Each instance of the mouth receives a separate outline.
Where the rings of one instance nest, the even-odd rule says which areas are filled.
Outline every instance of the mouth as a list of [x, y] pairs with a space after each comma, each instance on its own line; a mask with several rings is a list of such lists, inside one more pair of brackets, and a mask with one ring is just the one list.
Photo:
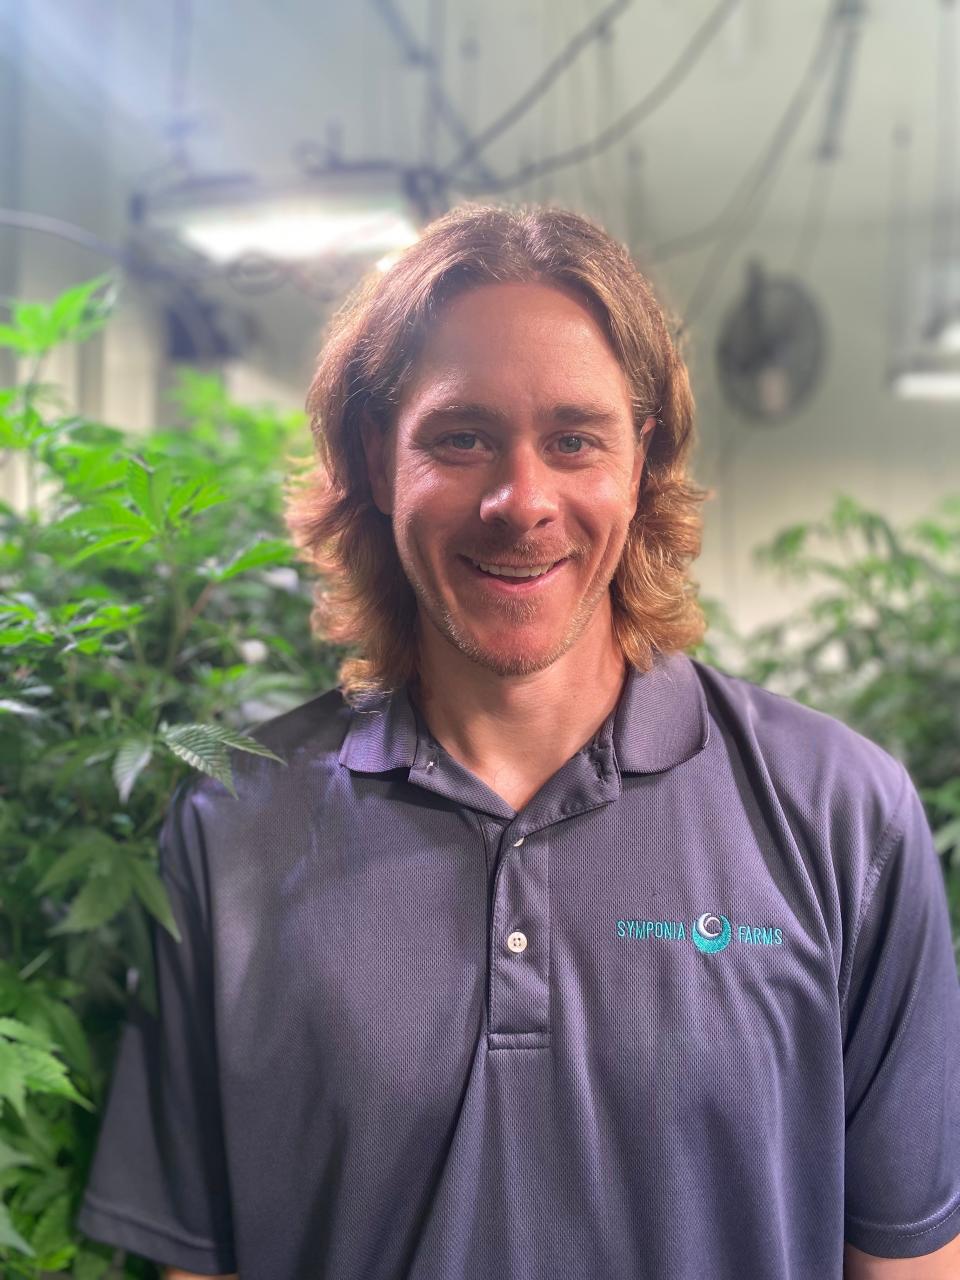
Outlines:
[[538, 589], [556, 577], [569, 558], [565, 556], [559, 560], [524, 564], [501, 564], [476, 560], [466, 556], [461, 556], [462, 561], [468, 566], [472, 576], [478, 580], [484, 580], [499, 589], [514, 593], [526, 593]]

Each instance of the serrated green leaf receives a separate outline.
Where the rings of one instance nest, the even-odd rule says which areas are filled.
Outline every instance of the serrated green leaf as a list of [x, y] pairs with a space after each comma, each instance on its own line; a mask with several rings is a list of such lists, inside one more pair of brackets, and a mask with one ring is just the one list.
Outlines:
[[153, 531], [150, 525], [142, 516], [115, 500], [98, 502], [62, 517], [57, 524], [57, 531], [99, 533], [111, 533], [120, 529], [139, 534], [148, 534]]
[[71, 932], [90, 931], [109, 921], [128, 902], [132, 889], [131, 881], [122, 863], [116, 863], [109, 876], [99, 875], [93, 876], [82, 888], [71, 904], [67, 916], [56, 925], [47, 930], [48, 935], [54, 936]]
[[26, 1090], [26, 1065], [17, 1051], [18, 1046], [13, 1042], [0, 1038], [0, 1098], [7, 1098], [19, 1116], [23, 1116]]
[[[70, 1189], [70, 1178], [69, 1171], [60, 1165], [43, 1169], [37, 1179], [31, 1179], [31, 1184], [18, 1199], [17, 1208], [21, 1213], [38, 1216], [59, 1196]], [[36, 1244], [35, 1240], [31, 1239], [31, 1243]]]
[[79, 1093], [68, 1077], [65, 1064], [51, 1053], [33, 1046], [16, 1042], [0, 1041], [1, 1045], [13, 1050], [19, 1058], [26, 1088], [30, 1091], [55, 1094], [69, 1099], [92, 1111], [96, 1109], [90, 1101]]
[[161, 733], [169, 745], [180, 743], [192, 750], [199, 750], [202, 745], [221, 745], [274, 760], [283, 764], [287, 762], [253, 737], [219, 724], [188, 724], [175, 726], [161, 726]]
[[192, 479], [180, 483], [170, 492], [165, 514], [168, 521], [176, 527], [180, 522], [180, 517], [191, 505], [193, 499], [201, 490], [204, 482]]
[[36, 1167], [38, 1162], [35, 1158], [28, 1153], [16, 1149], [8, 1145], [4, 1140], [0, 1138], [0, 1171], [14, 1167]]
[[14, 324], [29, 344], [28, 350], [37, 354], [43, 353], [55, 345], [60, 336], [58, 327], [52, 317], [50, 307], [41, 303], [21, 302], [13, 305], [13, 318]]
[[48, 1050], [52, 1048], [52, 1041], [48, 1034], [28, 1025], [17, 1019], [8, 1017], [0, 1017], [0, 1035], [11, 1040], [21, 1041]]
[[79, 878], [104, 861], [104, 847], [91, 838], [80, 838], [75, 840], [71, 848], [51, 865], [36, 886], [36, 892], [42, 894], [59, 885]]
[[35, 644], [50, 645], [54, 643], [54, 637], [31, 628], [23, 628], [7, 628], [0, 630], [0, 646], [7, 647], [15, 647], [27, 643]]
[[151, 759], [153, 748], [153, 738], [149, 735], [136, 735], [128, 738], [121, 743], [113, 764], [113, 778], [118, 790], [121, 803], [126, 805], [136, 780]]
[[36, 1004], [39, 1016], [43, 1017], [51, 1030], [57, 1049], [80, 1076], [89, 1079], [93, 1075], [94, 1069], [90, 1047], [85, 1030], [79, 1018], [67, 1002], [67, 992], [58, 988], [55, 995], [48, 995], [45, 990], [37, 993]]
[[206, 729], [201, 725], [178, 726], [175, 730], [160, 730], [161, 741], [179, 758], [194, 768], [220, 781], [232, 795], [236, 795], [233, 784], [232, 773], [227, 752], [220, 740], [190, 731]]
[[151, 864], [135, 858], [129, 865], [136, 894], [145, 907], [168, 931], [178, 943], [182, 940], [174, 915], [166, 887], [156, 869]]
[[46, 1206], [37, 1219], [31, 1234], [31, 1242], [38, 1258], [38, 1265], [49, 1270], [53, 1264], [53, 1259], [71, 1247], [71, 1217], [70, 1212], [72, 1200], [71, 1193], [67, 1191], [55, 1196]]
[[234, 556], [227, 565], [210, 573], [213, 581], [224, 582], [248, 570], [289, 562], [293, 554], [290, 544], [282, 540], [270, 539], [263, 539]]
[[66, 567], [71, 568], [106, 549], [124, 544], [128, 544], [128, 550], [135, 550], [146, 544], [152, 536], [152, 532], [148, 535], [139, 535], [129, 532], [117, 531], [99, 539], [87, 546], [64, 562]]
[[34, 350], [29, 337], [18, 329], [8, 325], [0, 325], [0, 347], [6, 347], [11, 348], [23, 354], [28, 354]]
[[6, 1203], [0, 1200], [0, 1247], [14, 1248], [30, 1257], [36, 1257], [33, 1249], [14, 1227], [10, 1217], [10, 1213]]
[[148, 522], [153, 530], [159, 531], [161, 524], [161, 516], [158, 510], [153, 485], [154, 471], [139, 459], [131, 458], [128, 462], [125, 478], [127, 491], [141, 514]]
[[[77, 611], [70, 605], [55, 613], [56, 620], [60, 622], [71, 622], [68, 630], [72, 633], [78, 633], [83, 631], [96, 630], [106, 633], [126, 630], [131, 624], [140, 620], [145, 610], [140, 604], [124, 605], [111, 604], [94, 604], [93, 610], [85, 617], [75, 620]], [[89, 609], [92, 602], [87, 601], [84, 606]]]
[[212, 482], [204, 484], [190, 503], [193, 513], [198, 514], [202, 511], [226, 501], [228, 495], [222, 490], [218, 484]]
[[[50, 315], [62, 336], [69, 336], [76, 330], [82, 330], [85, 336], [91, 322], [103, 322], [111, 309], [115, 294], [112, 277], [107, 273], [62, 292], [50, 307]], [[94, 298], [97, 292], [106, 288], [106, 293], [102, 299]]]

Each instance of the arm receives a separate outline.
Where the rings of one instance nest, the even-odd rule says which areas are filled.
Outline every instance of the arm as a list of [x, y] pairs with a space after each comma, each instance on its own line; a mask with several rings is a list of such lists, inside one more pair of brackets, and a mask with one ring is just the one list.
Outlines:
[[960, 1274], [960, 1235], [944, 1246], [931, 1253], [918, 1257], [892, 1258], [877, 1257], [863, 1252], [845, 1242], [843, 1280], [955, 1280]]
[[163, 1280], [239, 1280], [238, 1273], [233, 1273], [216, 1277], [207, 1277], [201, 1276], [196, 1273], [188, 1272], [177, 1268], [165, 1267], [163, 1274]]

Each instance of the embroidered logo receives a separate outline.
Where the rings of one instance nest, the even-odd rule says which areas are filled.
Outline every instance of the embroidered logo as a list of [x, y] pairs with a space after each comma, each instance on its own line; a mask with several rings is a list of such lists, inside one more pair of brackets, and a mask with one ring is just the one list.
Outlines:
[[729, 944], [731, 937], [731, 926], [727, 917], [707, 912], [701, 915], [692, 928], [692, 938], [697, 948], [702, 952], [710, 953], [722, 951]]
[[[622, 939], [677, 941], [684, 941], [689, 937], [701, 953], [712, 954], [725, 950], [734, 939], [734, 927], [727, 916], [707, 910], [691, 923], [688, 934], [684, 921], [666, 920], [621, 919], [616, 922], [617, 936]], [[762, 927], [738, 923], [736, 927], [736, 944], [783, 945], [783, 935], [781, 927]]]

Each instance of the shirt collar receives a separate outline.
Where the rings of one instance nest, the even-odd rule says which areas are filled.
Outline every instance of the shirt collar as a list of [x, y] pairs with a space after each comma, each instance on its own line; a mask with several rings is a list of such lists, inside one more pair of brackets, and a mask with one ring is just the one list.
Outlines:
[[[693, 661], [683, 653], [657, 655], [649, 672], [630, 667], [613, 719], [612, 742], [620, 772], [641, 773], [660, 773], [695, 756], [706, 746], [709, 735], [709, 720], [705, 696]], [[417, 717], [405, 688], [362, 708], [355, 708], [339, 754], [340, 763], [355, 772], [376, 773], [419, 767], [419, 757], [429, 755], [429, 747], [418, 730]], [[598, 742], [607, 738], [609, 731], [606, 725], [598, 734]]]

